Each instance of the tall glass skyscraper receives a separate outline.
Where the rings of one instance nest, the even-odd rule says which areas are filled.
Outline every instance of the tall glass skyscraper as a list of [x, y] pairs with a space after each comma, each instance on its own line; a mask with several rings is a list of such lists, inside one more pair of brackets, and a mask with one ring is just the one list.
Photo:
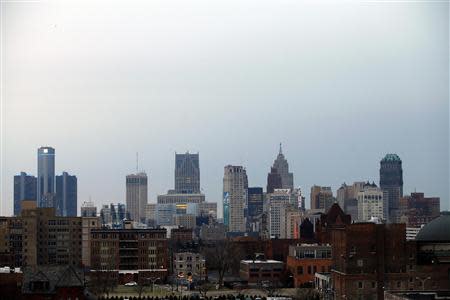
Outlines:
[[40, 147], [38, 150], [38, 170], [37, 174], [38, 178], [37, 191], [37, 195], [38, 207], [52, 207], [54, 206], [55, 192], [55, 149], [51, 147]]
[[400, 158], [397, 154], [387, 154], [380, 162], [380, 188], [387, 193], [387, 199], [385, 199], [385, 205], [387, 205], [388, 220], [391, 222], [396, 222], [397, 213], [399, 209], [399, 200], [403, 195], [403, 181], [402, 162]]
[[69, 175], [67, 172], [63, 172], [62, 175], [56, 176], [56, 209], [57, 215], [62, 216], [77, 216], [77, 177], [73, 175]]
[[199, 158], [199, 154], [191, 154], [188, 152], [185, 154], [175, 154], [175, 192], [182, 194], [195, 194], [200, 193], [200, 177]]
[[22, 172], [18, 175], [14, 176], [14, 216], [20, 215], [21, 211], [21, 201], [26, 200], [36, 200], [37, 184], [37, 180], [35, 176], [28, 175], [24, 172]]

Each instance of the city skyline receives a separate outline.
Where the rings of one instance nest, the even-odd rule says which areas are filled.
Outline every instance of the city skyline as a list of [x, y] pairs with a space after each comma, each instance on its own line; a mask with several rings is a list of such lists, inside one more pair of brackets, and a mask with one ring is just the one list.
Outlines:
[[416, 190], [442, 199], [442, 209], [449, 209], [449, 106], [448, 3], [361, 3], [354, 1], [335, 3], [316, 1], [283, 1], [277, 4], [229, 1], [216, 3], [200, 0], [188, 3], [181, 1], [171, 4], [157, 0], [124, 6], [122, 2], [111, 2], [107, 10], [100, 1], [62, 3], [49, 1], [24, 5], [10, 2], [2, 4], [3, 69], [1, 153], [1, 214], [12, 214], [13, 176], [23, 171], [36, 176], [36, 148], [48, 144], [57, 150], [56, 175], [67, 169], [78, 177], [78, 205], [91, 198], [96, 204], [125, 202], [124, 176], [134, 171], [136, 151], [140, 153], [140, 166], [147, 171], [149, 178], [149, 200], [153, 202], [173, 186], [174, 152], [201, 153], [201, 182], [208, 201], [221, 202], [223, 167], [228, 164], [246, 166], [250, 186], [266, 187], [267, 176], [281, 141], [297, 186], [307, 193], [314, 184], [332, 187], [334, 192], [343, 182], [378, 181], [379, 163], [386, 153], [397, 153], [403, 161], [404, 195]]
[[[429, 193], [423, 190], [419, 190], [415, 189], [410, 191], [407, 190], [404, 194], [404, 196], [409, 195], [415, 192], [423, 192], [428, 195], [441, 198], [441, 211], [449, 210], [448, 204], [442, 196]], [[77, 204], [77, 215], [80, 215], [80, 209], [84, 202], [88, 202], [92, 201], [100, 209], [102, 205], [107, 204], [113, 203], [114, 201], [98, 203], [93, 199], [92, 200], [90, 196], [89, 199], [82, 199], [81, 202], [79, 198], [76, 204]], [[223, 214], [222, 208], [223, 209], [222, 203], [223, 199], [216, 201], [210, 198], [206, 194], [206, 200], [209, 202], [218, 202], [218, 210], [219, 216], [223, 217], [222, 212]], [[310, 187], [298, 185], [296, 187], [294, 184], [294, 188], [298, 187], [302, 189], [308, 200], [310, 195], [309, 188], [315, 187], [316, 183]], [[154, 198], [148, 197], [147, 203], [157, 203], [156, 198], [160, 195], [165, 195], [165, 193], [157, 193]], [[394, 156], [399, 158], [396, 154], [392, 153], [387, 153], [383, 158], [379, 160], [378, 165], [380, 168], [380, 164], [385, 161], [386, 157]], [[341, 186], [340, 185], [336, 186], [331, 185], [331, 191], [336, 198], [337, 193]], [[365, 178], [360, 178], [357, 180], [368, 181], [366, 182], [373, 181], [371, 182], [379, 181], [381, 177], [377, 177], [379, 178], [373, 180]], [[125, 187], [125, 195], [123, 199], [115, 202], [126, 204], [127, 200], [126, 194], [127, 192]], [[29, 177], [34, 175], [28, 170], [18, 172], [19, 176], [24, 171]], [[255, 184], [254, 187], [262, 188], [266, 193], [266, 187], [263, 185], [259, 185]], [[137, 175], [144, 174], [147, 181], [147, 176], [145, 171], [138, 171]], [[341, 184], [347, 184], [352, 183], [351, 181], [342, 181]], [[310, 201], [306, 201], [306, 208], [310, 208]], [[199, 151], [195, 155], [198, 164], [199, 158]], [[135, 176], [130, 174], [135, 173], [131, 172], [125, 175], [128, 181], [128, 176]], [[16, 173], [13, 177], [13, 186], [15, 181], [15, 180], [18, 175]], [[146, 191], [147, 189], [151, 190], [152, 187], [146, 183]], [[243, 165], [238, 165], [243, 167], [248, 172], [245, 164]], [[248, 178], [248, 185], [251, 186], [250, 182], [250, 178]], [[12, 202], [12, 208], [13, 210], [15, 201]], [[67, 174], [64, 170], [61, 174]], [[200, 186], [200, 190], [203, 192], [202, 186]], [[277, 157], [279, 157], [281, 152], [279, 152]], [[177, 164], [177, 160], [175, 160], [175, 165]], [[168, 189], [170, 192], [170, 183]], [[56, 148], [52, 148], [55, 152]], [[59, 175], [55, 177], [62, 177]], [[14, 193], [13, 194], [13, 199], [14, 201]], [[189, 151], [185, 152], [189, 154]], [[353, 178], [358, 178], [357, 176]], [[289, 160], [286, 161], [289, 163]], [[147, 199], [147, 196], [144, 198]], [[181, 154], [177, 154], [175, 155], [179, 155]], [[292, 174], [296, 174], [292, 172]], [[380, 175], [378, 172], [378, 176]], [[181, 155], [182, 157], [184, 154]], [[281, 148], [281, 143], [280, 146]], [[76, 181], [76, 176], [75, 179]]]

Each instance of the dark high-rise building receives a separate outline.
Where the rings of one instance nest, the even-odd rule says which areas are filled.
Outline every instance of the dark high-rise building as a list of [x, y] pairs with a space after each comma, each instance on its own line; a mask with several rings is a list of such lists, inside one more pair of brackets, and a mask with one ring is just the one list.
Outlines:
[[282, 187], [282, 181], [280, 173], [279, 175], [276, 169], [272, 167], [271, 170], [272, 171], [268, 174], [267, 181], [267, 193], [273, 193], [275, 189], [281, 189]]
[[47, 207], [54, 203], [53, 199], [55, 194], [55, 149], [50, 147], [40, 147], [38, 150], [38, 168], [37, 175], [38, 179], [37, 186], [37, 201], [38, 207]]
[[21, 172], [20, 175], [14, 176], [14, 215], [16, 216], [20, 215], [21, 211], [21, 201], [26, 200], [36, 200], [37, 199], [36, 195], [37, 191], [37, 178], [34, 176], [28, 175], [24, 172]]
[[58, 216], [70, 216], [72, 217], [77, 215], [77, 177], [73, 175], [69, 175], [67, 172], [63, 172], [62, 175], [56, 176], [56, 212]]
[[387, 193], [387, 201], [384, 202], [387, 204], [388, 220], [391, 221], [395, 221], [399, 208], [399, 200], [403, 195], [403, 185], [402, 166], [402, 162], [397, 154], [387, 154], [380, 162], [380, 188]]
[[191, 154], [188, 152], [185, 154], [175, 154], [175, 192], [181, 194], [195, 194], [200, 193], [200, 177], [199, 158], [199, 154]]
[[257, 217], [263, 213], [263, 207], [264, 201], [263, 188], [259, 187], [249, 187], [247, 192], [248, 198], [248, 217], [251, 218]]
[[[272, 166], [271, 171], [268, 175], [267, 184], [267, 193], [273, 193], [274, 189], [280, 188], [285, 189], [293, 189], [294, 185], [293, 178], [293, 173], [289, 173], [289, 166], [287, 161], [282, 151], [281, 142], [280, 144], [279, 153]], [[281, 180], [281, 185], [279, 184]]]

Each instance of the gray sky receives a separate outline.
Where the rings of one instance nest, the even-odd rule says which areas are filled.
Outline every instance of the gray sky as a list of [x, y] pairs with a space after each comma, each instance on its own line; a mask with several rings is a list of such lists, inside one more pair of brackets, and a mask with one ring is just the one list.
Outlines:
[[281, 142], [294, 175], [295, 184], [308, 192], [312, 184], [331, 185], [334, 191], [345, 181], [366, 180], [378, 182], [379, 160], [388, 152], [398, 153], [403, 160], [405, 192], [422, 191], [431, 196], [440, 196], [443, 209], [448, 209], [449, 189], [449, 3], [442, 2], [288, 1], [186, 1], [182, 0], [122, 1], [64, 1], [12, 2], [2, 3], [2, 133], [1, 198], [3, 215], [12, 213], [13, 175], [23, 170], [36, 175], [36, 151], [41, 144], [56, 147], [56, 172], [67, 171], [78, 176], [79, 204], [91, 197], [96, 204], [125, 201], [125, 175], [135, 170], [135, 152], [140, 153], [142, 167], [149, 174], [149, 200], [155, 202], [156, 196], [173, 187], [174, 152], [200, 152], [201, 180], [208, 201], [221, 201], [223, 168], [227, 164], [242, 164], [247, 168], [250, 186], [266, 186], [266, 177]]

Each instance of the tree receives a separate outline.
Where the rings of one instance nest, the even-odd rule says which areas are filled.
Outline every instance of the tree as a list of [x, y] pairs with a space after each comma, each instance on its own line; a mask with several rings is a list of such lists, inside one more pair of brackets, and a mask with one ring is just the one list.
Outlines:
[[214, 287], [214, 285], [213, 284], [206, 281], [199, 281], [196, 286], [196, 289], [203, 298], [207, 298], [207, 292], [213, 289]]
[[117, 285], [117, 281], [116, 272], [112, 270], [96, 270], [90, 272], [89, 275], [90, 279], [88, 284], [92, 292], [97, 295], [102, 294], [106, 294], [109, 298], [109, 293], [114, 290]]
[[223, 283], [224, 276], [237, 261], [239, 261], [240, 257], [238, 249], [231, 240], [227, 239], [228, 240], [220, 240], [211, 245], [207, 245], [202, 249], [202, 253], [205, 257], [207, 268], [210, 270], [214, 270], [218, 271], [219, 279], [219, 286], [222, 287]]

